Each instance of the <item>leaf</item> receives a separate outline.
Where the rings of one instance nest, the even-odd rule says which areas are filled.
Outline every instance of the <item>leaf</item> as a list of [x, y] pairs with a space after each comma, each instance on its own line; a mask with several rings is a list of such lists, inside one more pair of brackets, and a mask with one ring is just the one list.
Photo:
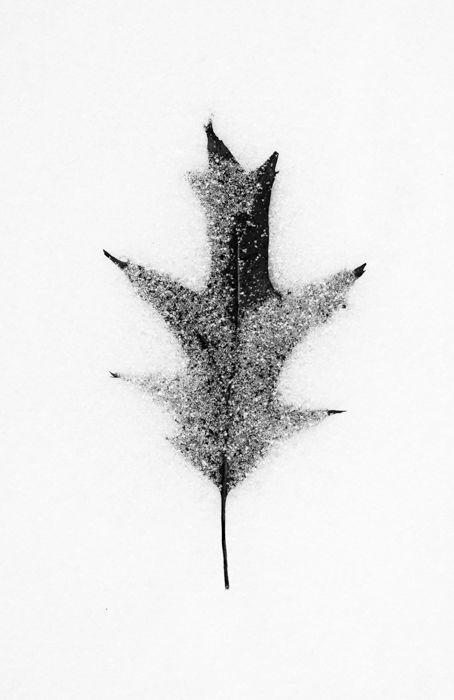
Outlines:
[[210, 121], [207, 126], [208, 170], [189, 174], [189, 179], [205, 210], [211, 250], [211, 265], [208, 283], [201, 293], [193, 291], [166, 275], [105, 253], [127, 276], [140, 297], [155, 307], [179, 339], [187, 355], [188, 362], [185, 374], [172, 379], [158, 376], [138, 377], [111, 373], [113, 377], [133, 382], [157, 398], [173, 412], [179, 429], [174, 444], [193, 465], [214, 482], [221, 494], [221, 533], [225, 588], [229, 587], [225, 524], [226, 502], [228, 492], [249, 474], [274, 441], [316, 424], [329, 415], [341, 412], [334, 410], [304, 410], [284, 404], [278, 394], [277, 383], [282, 366], [294, 348], [312, 328], [327, 321], [336, 310], [345, 306], [347, 292], [358, 277], [364, 274], [365, 264], [350, 271], [344, 270], [320, 282], [308, 284], [298, 293], [282, 292], [275, 289], [270, 281], [268, 256], [269, 236], [268, 214], [278, 155], [275, 151], [260, 168], [251, 172], [244, 171], [223, 142], [217, 138]]

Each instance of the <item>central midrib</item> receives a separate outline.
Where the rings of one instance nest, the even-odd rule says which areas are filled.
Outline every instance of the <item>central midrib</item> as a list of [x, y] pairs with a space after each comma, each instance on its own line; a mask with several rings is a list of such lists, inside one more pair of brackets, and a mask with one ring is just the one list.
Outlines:
[[228, 566], [226, 540], [226, 501], [228, 493], [229, 461], [227, 455], [227, 449], [229, 442], [232, 419], [230, 412], [232, 385], [236, 370], [236, 360], [238, 345], [239, 313], [240, 307], [240, 258], [239, 254], [240, 238], [240, 233], [237, 229], [235, 237], [235, 263], [232, 267], [233, 277], [232, 291], [233, 303], [232, 313], [233, 319], [234, 360], [231, 372], [229, 377], [225, 394], [226, 428], [224, 439], [224, 450], [222, 455], [221, 476], [221, 539], [223, 555], [224, 578], [225, 588], [229, 588]]

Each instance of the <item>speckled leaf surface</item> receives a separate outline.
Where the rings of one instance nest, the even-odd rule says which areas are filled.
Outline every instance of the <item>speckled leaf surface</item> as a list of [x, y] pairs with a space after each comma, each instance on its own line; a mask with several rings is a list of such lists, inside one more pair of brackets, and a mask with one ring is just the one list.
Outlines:
[[225, 588], [229, 587], [225, 523], [226, 501], [229, 491], [248, 475], [273, 442], [316, 424], [338, 410], [304, 410], [284, 403], [279, 395], [277, 383], [283, 364], [297, 344], [316, 326], [326, 322], [337, 309], [345, 307], [348, 292], [355, 281], [364, 273], [365, 265], [339, 272], [321, 281], [307, 284], [296, 292], [275, 289], [270, 279], [268, 258], [269, 236], [268, 214], [278, 155], [275, 151], [258, 170], [246, 172], [215, 133], [210, 121], [206, 127], [208, 158], [208, 167], [204, 172], [190, 173], [189, 180], [205, 211], [211, 251], [210, 278], [201, 293], [191, 290], [169, 276], [105, 253], [127, 276], [139, 296], [154, 306], [181, 342], [188, 360], [184, 375], [170, 379], [160, 376], [135, 377], [116, 373], [111, 375], [138, 384], [172, 411], [179, 430], [173, 442], [187, 459], [219, 488], [221, 495], [221, 526]]

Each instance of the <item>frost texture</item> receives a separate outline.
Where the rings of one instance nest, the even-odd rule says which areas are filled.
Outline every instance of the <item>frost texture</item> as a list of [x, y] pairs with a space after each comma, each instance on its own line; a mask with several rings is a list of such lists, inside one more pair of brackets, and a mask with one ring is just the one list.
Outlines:
[[222, 495], [222, 535], [225, 586], [229, 586], [225, 538], [225, 505], [228, 492], [247, 476], [274, 441], [316, 424], [337, 410], [303, 410], [283, 403], [277, 390], [278, 377], [283, 364], [294, 348], [312, 328], [327, 321], [338, 308], [345, 306], [347, 294], [354, 281], [364, 273], [365, 264], [351, 271], [344, 270], [320, 282], [308, 284], [296, 293], [276, 291], [269, 278], [268, 255], [269, 232], [268, 213], [278, 154], [274, 152], [258, 170], [245, 172], [215, 133], [210, 122], [206, 127], [209, 165], [204, 173], [189, 173], [189, 180], [205, 210], [211, 250], [211, 266], [209, 280], [203, 292], [194, 292], [167, 276], [128, 261], [118, 260], [105, 251], [106, 255], [124, 271], [139, 296], [156, 308], [179, 339], [188, 357], [186, 374], [172, 379], [156, 376], [141, 378], [118, 374], [112, 374], [140, 385], [172, 411], [179, 428], [174, 444], [192, 464], [216, 484]]

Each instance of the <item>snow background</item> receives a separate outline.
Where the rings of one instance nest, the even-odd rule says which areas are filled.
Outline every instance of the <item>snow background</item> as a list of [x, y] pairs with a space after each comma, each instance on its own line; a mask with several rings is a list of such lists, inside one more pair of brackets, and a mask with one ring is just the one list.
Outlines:
[[[7, 700], [197, 700], [310, 698], [314, 700], [447, 700], [453, 697], [454, 476], [451, 461], [452, 321], [453, 200], [453, 7], [451, 2], [357, 1], [206, 2], [3, 0], [1, 37], [1, 278], [2, 317], [1, 486], [1, 697]], [[232, 493], [227, 506], [231, 591], [222, 586], [218, 493], [176, 454], [166, 440], [173, 422], [139, 391], [109, 379], [108, 370], [177, 371], [182, 355], [160, 320], [135, 297], [118, 270], [103, 257], [102, 248], [172, 273], [191, 285], [201, 284], [209, 266], [202, 212], [183, 175], [206, 164], [204, 124], [212, 114], [216, 131], [245, 166], [256, 167], [276, 149], [281, 153], [272, 203], [272, 265], [280, 285], [291, 286], [367, 261], [367, 272], [351, 292], [349, 308], [297, 350], [281, 382], [287, 398], [311, 407], [349, 410], [276, 448], [258, 471]]]

